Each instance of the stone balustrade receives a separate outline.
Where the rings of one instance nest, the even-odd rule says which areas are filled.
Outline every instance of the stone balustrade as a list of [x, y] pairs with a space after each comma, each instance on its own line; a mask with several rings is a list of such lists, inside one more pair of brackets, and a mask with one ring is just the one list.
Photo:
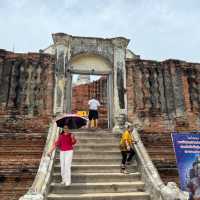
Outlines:
[[135, 139], [137, 142], [137, 144], [135, 144], [135, 150], [137, 154], [137, 160], [142, 176], [143, 180], [144, 180], [147, 191], [149, 191], [151, 195], [151, 198], [157, 200], [178, 200], [176, 199], [183, 200], [188, 200], [189, 198], [189, 193], [181, 191], [174, 182], [169, 182], [166, 186], [161, 179], [159, 174], [148, 154], [143, 144], [137, 129], [134, 129], [134, 135]]

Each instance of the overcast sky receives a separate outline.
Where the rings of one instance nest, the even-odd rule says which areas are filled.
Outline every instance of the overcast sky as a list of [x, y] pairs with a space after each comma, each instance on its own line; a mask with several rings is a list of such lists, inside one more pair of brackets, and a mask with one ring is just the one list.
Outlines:
[[11, 50], [13, 49], [17, 52], [37, 51], [43, 49], [52, 44], [51, 33], [62, 32], [78, 36], [111, 37], [124, 36], [131, 40], [128, 47], [135, 53], [139, 55], [144, 59], [161, 60], [173, 58], [196, 62], [200, 62], [200, 0], [0, 0], [0, 48]]

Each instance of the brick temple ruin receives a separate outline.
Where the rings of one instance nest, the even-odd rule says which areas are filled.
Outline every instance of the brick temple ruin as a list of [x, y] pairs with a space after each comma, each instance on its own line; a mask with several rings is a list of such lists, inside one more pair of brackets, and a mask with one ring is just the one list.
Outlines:
[[[53, 44], [38, 53], [15, 53], [0, 49], [0, 56], [0, 178], [0, 196], [2, 200], [16, 199], [25, 194], [32, 184], [38, 169], [50, 124], [53, 118], [63, 113], [70, 112], [82, 102], [87, 110], [86, 102], [79, 98], [80, 94], [88, 98], [94, 93], [98, 94], [104, 106], [102, 110], [102, 124], [114, 132], [120, 131], [120, 116], [125, 116], [129, 122], [139, 124], [142, 141], [159, 173], [164, 182], [174, 181], [179, 185], [176, 163], [171, 140], [171, 131], [190, 131], [199, 130], [200, 126], [200, 64], [171, 59], [163, 61], [144, 60], [127, 49], [128, 39], [121, 37], [106, 39], [101, 38], [79, 37], [69, 35], [62, 33], [55, 33], [53, 37]], [[71, 95], [72, 77], [74, 73], [80, 74], [101, 75], [103, 79], [74, 87], [74, 100]], [[107, 94], [103, 94], [106, 88]]]

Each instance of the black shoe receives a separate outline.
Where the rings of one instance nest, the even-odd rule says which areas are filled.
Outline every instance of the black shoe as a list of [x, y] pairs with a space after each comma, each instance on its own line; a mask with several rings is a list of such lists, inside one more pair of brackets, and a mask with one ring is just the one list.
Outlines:
[[125, 169], [125, 165], [121, 165], [120, 171], [122, 174]]

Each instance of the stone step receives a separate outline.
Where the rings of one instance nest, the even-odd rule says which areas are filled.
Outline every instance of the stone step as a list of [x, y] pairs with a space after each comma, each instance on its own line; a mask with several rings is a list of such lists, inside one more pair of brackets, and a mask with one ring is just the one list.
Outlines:
[[152, 155], [162, 154], [165, 155], [170, 155], [168, 154], [173, 155], [175, 154], [173, 150], [168, 150], [170, 151], [164, 150], [166, 151], [159, 149], [161, 150], [155, 151], [149, 151], [148, 149], [148, 153]]
[[117, 144], [121, 141], [120, 140], [119, 138], [77, 138], [77, 142], [78, 146], [80, 144], [92, 144], [90, 145], [95, 144]]
[[41, 149], [34, 151], [35, 150], [31, 151], [26, 151], [16, 150], [15, 152], [13, 151], [0, 151], [0, 157], [6, 157], [4, 156], [9, 157], [17, 156], [21, 157], [19, 156], [23, 157], [32, 155], [36, 156], [34, 155], [40, 155], [40, 156], [42, 155], [42, 151], [44, 150]]
[[81, 138], [120, 138], [120, 134], [111, 133], [105, 132], [103, 133], [89, 132], [87, 133], [73, 133], [76, 137]]
[[77, 133], [72, 133], [78, 138], [86, 138], [84, 139], [95, 138], [93, 139], [97, 138], [101, 138], [104, 139], [102, 138], [108, 139], [108, 138], [112, 139], [111, 138], [115, 139], [116, 138], [120, 138], [120, 134], [116, 134], [108, 132], [75, 132]]
[[161, 155], [157, 154], [158, 155], [153, 155], [149, 154], [152, 160], [154, 161], [159, 160], [164, 162], [168, 160], [175, 160], [175, 155], [166, 155], [162, 154], [162, 158]]
[[82, 134], [89, 133], [93, 134], [96, 133], [100, 134], [104, 133], [113, 134], [111, 129], [106, 129], [108, 130], [104, 129], [73, 129], [75, 130], [70, 130], [75, 134]]
[[44, 145], [44, 144], [39, 145], [41, 144], [39, 144], [34, 146], [34, 145], [25, 141], [26, 144], [19, 145], [15, 145], [15, 141], [13, 141], [12, 144], [6, 145], [8, 144], [1, 144], [0, 147], [1, 152], [2, 150], [9, 151], [14, 151], [16, 149], [23, 150], [25, 149], [30, 150], [32, 149], [37, 150], [39, 147], [39, 149], [43, 149]]
[[[120, 144], [100, 144], [102, 145], [96, 144], [79, 144], [75, 146], [74, 147], [74, 152], [79, 151], [86, 151], [97, 152], [101, 151], [102, 152], [109, 151], [120, 152], [119, 145]], [[59, 153], [59, 149], [57, 152]]]
[[104, 193], [86, 194], [53, 194], [53, 193], [48, 195], [47, 199], [50, 200], [135, 200], [150, 200], [150, 197], [148, 193], [144, 192], [129, 192], [127, 193]]
[[[72, 173], [72, 183], [89, 183], [106, 182], [128, 182], [139, 181], [141, 177], [141, 175], [139, 172], [135, 172], [135, 173], [128, 174], [116, 173], [76, 173]], [[56, 173], [54, 172], [52, 177], [52, 181], [57, 183], [61, 182], [61, 177], [60, 173]]]
[[0, 153], [0, 163], [4, 161], [9, 162], [13, 162], [13, 161], [17, 162], [16, 161], [20, 163], [22, 160], [27, 162], [29, 161], [27, 160], [32, 161], [36, 159], [38, 160], [39, 159], [40, 161], [42, 153], [42, 152], [39, 154], [40, 153], [36, 154], [37, 153], [30, 154], [32, 153], [28, 154], [24, 154], [26, 155], [20, 154], [11, 154], [5, 155], [7, 154], [1, 155]]
[[[0, 165], [4, 164], [5, 163], [9, 163], [9, 165], [13, 164], [15, 165], [16, 163], [20, 164], [23, 160], [24, 163], [26, 167], [26, 165], [29, 165], [31, 163], [35, 164], [36, 163], [38, 164], [40, 161], [41, 157], [37, 156], [39, 155], [34, 156], [32, 155], [27, 157], [25, 156], [19, 157], [14, 155], [10, 157], [9, 156], [9, 160], [7, 157], [0, 157], [1, 158], [0, 161]], [[23, 166], [22, 164], [18, 166], [20, 167], [19, 168]]]
[[119, 144], [80, 144], [76, 146], [75, 146], [74, 150], [77, 151], [75, 150], [86, 151], [95, 151], [93, 152], [98, 151], [115, 151], [119, 150]]
[[[106, 165], [113, 164], [119, 164], [121, 163], [121, 159], [120, 157], [118, 158], [100, 158], [102, 159], [98, 158], [73, 158], [72, 163], [74, 166], [75, 164], [78, 165], [76, 164], [83, 165], [87, 165], [85, 164], [89, 165], [91, 164], [92, 165], [97, 165], [108, 164]], [[56, 164], [60, 163], [60, 159], [58, 158], [56, 158], [55, 163]]]
[[[107, 165], [103, 164], [105, 165], [72, 165], [72, 173], [85, 173], [83, 172], [88, 173], [119, 173], [120, 171], [120, 167], [119, 163], [118, 165]], [[137, 169], [138, 169], [136, 164], [134, 164], [129, 166], [128, 167], [128, 171], [132, 172], [132, 173], [137, 171]], [[60, 165], [55, 165], [54, 168], [54, 172], [60, 172]]]
[[[101, 158], [99, 159], [104, 158], [113, 158], [111, 159], [117, 158], [121, 158], [121, 152], [119, 151], [109, 151], [105, 152], [99, 151], [92, 152], [94, 151], [80, 151], [76, 150], [78, 151], [74, 151], [73, 157], [76, 158]], [[59, 152], [58, 152], [56, 156], [56, 158], [59, 158], [60, 157]]]
[[50, 187], [50, 191], [51, 193], [62, 194], [79, 194], [94, 193], [119, 192], [131, 192], [140, 191], [140, 192], [144, 190], [144, 183], [141, 181], [136, 181], [134, 182], [113, 182], [93, 183], [74, 183], [69, 186], [62, 185], [59, 183], [51, 183]]

